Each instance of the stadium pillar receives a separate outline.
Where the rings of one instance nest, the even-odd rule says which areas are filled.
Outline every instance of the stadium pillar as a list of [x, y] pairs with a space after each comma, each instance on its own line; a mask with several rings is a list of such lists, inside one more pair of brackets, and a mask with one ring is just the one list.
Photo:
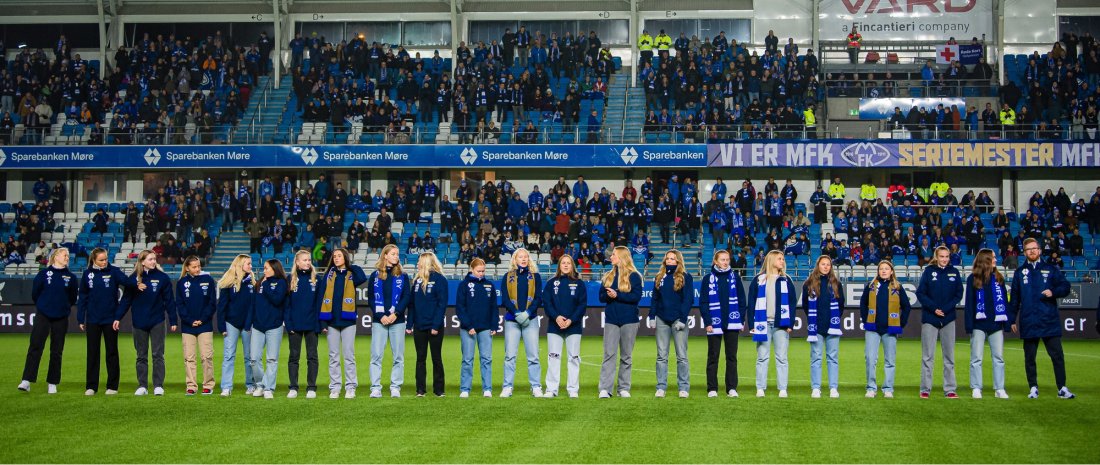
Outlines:
[[640, 30], [638, 10], [637, 6], [638, 0], [630, 0], [629, 34], [629, 41], [631, 45], [631, 71], [631, 87], [636, 87], [639, 69], [634, 69], [634, 63], [640, 63], [638, 44], [638, 40]]
[[451, 62], [452, 66], [451, 73], [453, 73], [457, 64], [457, 47], [463, 35], [464, 25], [460, 17], [460, 0], [450, 0], [451, 14], [451, 58], [452, 56]]
[[274, 55], [272, 59], [273, 63], [272, 70], [273, 70], [274, 88], [279, 89], [281, 70], [281, 58], [283, 38], [282, 39], [281, 26], [282, 20], [279, 5], [279, 0], [272, 0], [273, 12], [273, 23], [274, 31], [273, 35], [274, 47], [273, 53]]
[[810, 47], [818, 47], [818, 56], [824, 56], [819, 45], [819, 20], [820, 2], [816, 0], [812, 1], [812, 2], [813, 7], [811, 19], [811, 35], [812, 39]]
[[107, 34], [105, 22], [106, 18], [103, 0], [97, 0], [97, 10], [99, 18], [97, 22], [99, 38], [100, 66], [100, 77], [101, 79], [107, 76], [107, 70], [109, 69], [106, 50], [107, 50]]

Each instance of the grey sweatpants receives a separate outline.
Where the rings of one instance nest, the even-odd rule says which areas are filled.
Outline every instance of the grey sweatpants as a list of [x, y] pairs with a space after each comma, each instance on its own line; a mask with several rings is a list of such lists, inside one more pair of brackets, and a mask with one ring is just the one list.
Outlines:
[[688, 333], [687, 328], [677, 331], [660, 318], [656, 318], [656, 336], [657, 350], [656, 369], [657, 379], [656, 390], [666, 390], [668, 377], [670, 338], [674, 344], [676, 354], [677, 376], [677, 386], [679, 391], [689, 391], [690, 385], [689, 363], [687, 351]]
[[355, 338], [357, 325], [353, 325], [343, 328], [327, 327], [327, 337], [329, 352], [330, 391], [338, 391], [341, 387], [341, 354], [344, 362], [344, 385], [346, 391], [355, 390], [357, 386], [357, 371], [355, 355]]
[[152, 349], [153, 375], [153, 387], [163, 387], [165, 375], [165, 366], [164, 355], [166, 331], [166, 322], [162, 322], [147, 331], [134, 327], [133, 332], [133, 341], [136, 353], [136, 374], [139, 387], [148, 388], [148, 372], [149, 350]]
[[622, 325], [607, 324], [604, 329], [603, 346], [603, 360], [600, 372], [599, 391], [611, 391], [616, 377], [616, 370], [615, 359], [617, 354], [619, 359], [618, 380], [618, 386], [617, 391], [629, 391], [631, 386], [632, 354], [638, 330], [639, 323], [631, 323]]
[[956, 325], [954, 321], [939, 329], [930, 324], [922, 324], [921, 331], [922, 357], [920, 392], [930, 392], [933, 384], [933, 371], [937, 338], [940, 342], [943, 354], [943, 381], [945, 393], [954, 392], [957, 387], [954, 365], [955, 365], [955, 348], [956, 336], [955, 331]]

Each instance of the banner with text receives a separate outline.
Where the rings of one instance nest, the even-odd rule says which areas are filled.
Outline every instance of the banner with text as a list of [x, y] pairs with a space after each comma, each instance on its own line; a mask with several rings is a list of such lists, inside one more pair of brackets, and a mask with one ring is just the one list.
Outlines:
[[1074, 143], [1010, 141], [992, 142], [915, 142], [824, 140], [814, 142], [736, 143], [708, 144], [708, 167], [900, 167], [904, 168], [945, 167], [998, 167], [1007, 168], [1014, 167], [1089, 168], [1100, 167], [1100, 143]]
[[865, 41], [919, 41], [938, 40], [946, 42], [949, 37], [954, 37], [961, 42], [985, 35], [989, 38], [993, 37], [993, 0], [821, 0], [818, 25], [820, 40], [845, 40], [852, 28], [856, 27]]

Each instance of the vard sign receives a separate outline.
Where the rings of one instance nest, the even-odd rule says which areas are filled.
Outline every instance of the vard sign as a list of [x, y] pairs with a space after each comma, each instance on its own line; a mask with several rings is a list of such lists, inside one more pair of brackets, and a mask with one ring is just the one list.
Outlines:
[[993, 37], [993, 0], [821, 0], [819, 12], [819, 33], [822, 40], [845, 40], [853, 27], [857, 28], [865, 41], [898, 41], [929, 40], [946, 41], [947, 37], [953, 36], [961, 41], [984, 35]]

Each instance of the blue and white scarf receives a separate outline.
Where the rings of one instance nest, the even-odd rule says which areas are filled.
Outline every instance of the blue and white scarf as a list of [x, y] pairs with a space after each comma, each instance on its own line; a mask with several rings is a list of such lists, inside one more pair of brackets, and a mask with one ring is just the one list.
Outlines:
[[384, 280], [379, 277], [379, 272], [375, 271], [372, 276], [372, 288], [374, 299], [374, 312], [388, 314], [395, 311], [396, 307], [400, 300], [404, 285], [404, 276], [393, 276], [393, 280], [390, 307], [387, 309], [384, 302], [384, 292], [383, 290]]
[[722, 302], [717, 298], [718, 294], [717, 286], [718, 282], [717, 273], [724, 273], [729, 272], [729, 280], [728, 278], [729, 291], [727, 302], [729, 312], [726, 330], [739, 331], [743, 329], [743, 319], [740, 310], [736, 284], [737, 275], [732, 272], [730, 268], [721, 269], [715, 268], [712, 273], [709, 280], [709, 289], [708, 293], [711, 298], [708, 307], [708, 311], [709, 321], [713, 331], [707, 335], [718, 335], [723, 334], [722, 321]]
[[[769, 337], [767, 322], [767, 274], [761, 274], [757, 279], [758, 288], [757, 293], [757, 297], [754, 310], [754, 327], [752, 331], [754, 342], [767, 342]], [[778, 321], [774, 326], [785, 328], [790, 327], [790, 295], [787, 280], [780, 276], [777, 279], [780, 289], [780, 306], [778, 315]]]
[[[995, 315], [994, 320], [997, 322], [1004, 322], [1008, 321], [1005, 301], [1004, 286], [991, 277], [992, 283], [991, 282], [994, 299], [994, 307]], [[983, 320], [987, 319], [984, 288], [977, 291], [977, 312], [975, 318], [977, 320]]]
[[[816, 296], [810, 296], [808, 299], [808, 342], [817, 342], [818, 338], [818, 328], [817, 326], [818, 318], [817, 314], [818, 310], [818, 300]], [[840, 327], [840, 307], [838, 299], [834, 295], [830, 302], [830, 313], [828, 335], [834, 335], [838, 336], [842, 335], [842, 331]]]

